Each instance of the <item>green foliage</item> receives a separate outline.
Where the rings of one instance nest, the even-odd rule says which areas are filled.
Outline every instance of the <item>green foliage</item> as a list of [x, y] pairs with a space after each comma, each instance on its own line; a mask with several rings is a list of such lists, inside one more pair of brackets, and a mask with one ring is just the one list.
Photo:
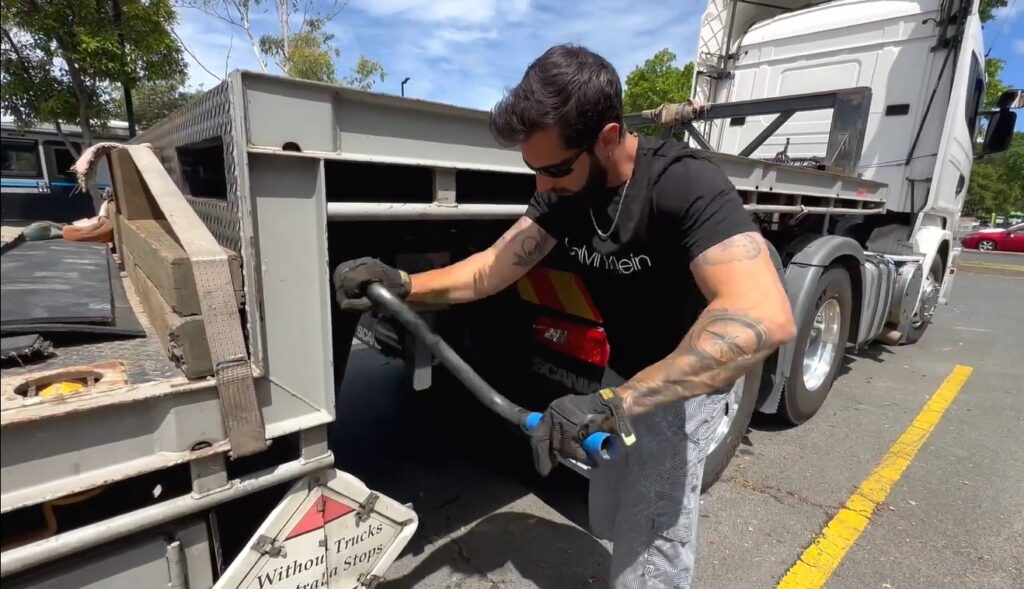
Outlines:
[[[202, 89], [194, 90], [184, 89], [188, 76], [180, 75], [173, 79], [156, 81], [142, 81], [133, 90], [136, 122], [141, 129], [147, 129], [172, 113], [180, 109], [202, 94]], [[117, 111], [119, 117], [125, 117], [125, 108], [123, 95], [118, 95], [117, 100]]]
[[4, 0], [2, 7], [3, 49], [3, 94], [2, 107], [16, 117], [20, 124], [29, 125], [38, 120], [53, 122], [71, 122], [82, 127], [85, 144], [91, 143], [92, 129], [105, 127], [114, 112], [111, 83], [133, 85], [143, 80], [164, 80], [185, 74], [185, 65], [181, 49], [169, 31], [176, 18], [169, 0], [119, 0], [124, 24], [120, 28], [116, 25], [114, 0]]
[[1006, 7], [1008, 3], [1008, 0], [981, 0], [979, 6], [979, 17], [982, 23], [986, 23], [994, 18], [996, 10]]
[[335, 36], [324, 31], [325, 21], [318, 19], [310, 19], [305, 22], [303, 28], [297, 33], [289, 34], [287, 52], [283, 35], [262, 35], [259, 40], [259, 47], [261, 52], [276, 60], [287, 75], [291, 77], [328, 83], [337, 83], [334, 59], [340, 57], [340, 51], [332, 45]]
[[[658, 107], [663, 104], [684, 102], [690, 97], [694, 68], [693, 61], [680, 68], [676, 66], [676, 55], [667, 48], [659, 51], [642, 65], [637, 67], [627, 76], [623, 100], [624, 112], [628, 114]], [[652, 136], [660, 133], [659, 127], [649, 126], [638, 129], [639, 133]], [[677, 139], [682, 136], [676, 133]]]
[[1000, 77], [1002, 71], [1006, 63], [1005, 60], [997, 58], [986, 58], [985, 63], [985, 70], [987, 81], [985, 91], [984, 108], [989, 109], [994, 108], [996, 102], [1001, 94], [1008, 89], [1007, 84], [1003, 83]]
[[692, 62], [688, 63], [682, 68], [676, 67], [676, 55], [668, 49], [663, 49], [637, 67], [627, 76], [624, 97], [624, 109], [627, 114], [657, 107], [665, 103], [676, 103], [684, 101], [690, 97], [694, 66]]
[[378, 81], [383, 82], [386, 76], [386, 73], [382, 65], [378, 62], [361, 55], [357, 63], [352, 70], [352, 74], [344, 79], [344, 83], [348, 86], [363, 90], [370, 90]]
[[1018, 131], [1014, 136], [1010, 148], [1004, 153], [989, 157], [975, 163], [972, 169], [970, 183], [963, 213], [978, 216], [991, 214], [1004, 215], [1011, 212], [1024, 210], [1024, 133]]

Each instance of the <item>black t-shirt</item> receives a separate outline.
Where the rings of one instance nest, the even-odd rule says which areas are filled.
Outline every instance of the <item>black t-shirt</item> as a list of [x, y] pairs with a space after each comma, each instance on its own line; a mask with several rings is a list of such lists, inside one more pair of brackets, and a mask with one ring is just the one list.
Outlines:
[[[570, 261], [570, 269], [581, 276], [601, 314], [611, 348], [610, 367], [627, 378], [665, 357], [676, 348], [707, 304], [689, 268], [690, 261], [727, 238], [757, 229], [734, 187], [716, 164], [675, 141], [640, 138], [633, 174], [623, 195], [619, 196], [622, 186], [597, 193], [564, 196], [540, 191], [531, 200], [526, 215], [559, 241]], [[601, 238], [594, 225], [606, 234], [615, 222], [608, 239]]]

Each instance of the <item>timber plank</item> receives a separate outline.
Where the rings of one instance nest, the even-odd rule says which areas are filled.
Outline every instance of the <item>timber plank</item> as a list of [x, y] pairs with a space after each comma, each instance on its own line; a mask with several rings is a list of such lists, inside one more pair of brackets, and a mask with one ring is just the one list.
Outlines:
[[176, 364], [188, 378], [198, 378], [213, 375], [213, 367], [203, 319], [200, 315], [183, 317], [175, 312], [163, 297], [157, 287], [144, 273], [131, 252], [126, 252], [124, 257], [125, 267], [153, 328], [170, 360]]
[[[121, 217], [120, 227], [124, 250], [132, 255], [135, 262], [160, 293], [174, 312], [181, 316], [200, 315], [201, 308], [190, 261], [185, 251], [174, 238], [168, 222], [164, 220], [132, 220]], [[242, 277], [240, 256], [225, 248], [237, 303], [242, 304]]]

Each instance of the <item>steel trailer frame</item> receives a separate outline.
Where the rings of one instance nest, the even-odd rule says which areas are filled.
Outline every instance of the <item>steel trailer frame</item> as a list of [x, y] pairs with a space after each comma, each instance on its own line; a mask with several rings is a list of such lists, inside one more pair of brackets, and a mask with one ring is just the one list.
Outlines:
[[[298, 476], [309, 464], [329, 461], [326, 427], [335, 417], [331, 300], [327, 248], [327, 223], [366, 220], [514, 218], [523, 212], [522, 204], [459, 203], [457, 174], [464, 171], [531, 175], [516, 150], [498, 147], [488, 131], [487, 112], [236, 70], [224, 82], [133, 140], [151, 145], [166, 172], [220, 244], [241, 254], [246, 305], [244, 332], [268, 440], [298, 433], [302, 454], [293, 471]], [[136, 381], [115, 390], [54, 400], [26, 399], [4, 386], [0, 415], [2, 488], [0, 512], [5, 513], [180, 464], [191, 464], [193, 493], [157, 509], [124, 514], [116, 527], [102, 522], [4, 552], [4, 576], [163, 521], [156, 513], [185, 516], [236, 496], [239, 483], [226, 476], [228, 446], [216, 383], [139, 369]], [[884, 211], [886, 186], [850, 176], [706, 151], [736, 185], [752, 212], [874, 214]], [[431, 202], [329, 202], [326, 167], [334, 162], [356, 162], [432, 169], [433, 182]], [[196, 153], [206, 153], [225, 179], [222, 193], [211, 194], [189, 180]], [[105, 360], [118, 349], [98, 346], [91, 351]], [[716, 105], [717, 112], [736, 112], [725, 105]], [[69, 354], [68, 360], [82, 360], [83, 354]]]

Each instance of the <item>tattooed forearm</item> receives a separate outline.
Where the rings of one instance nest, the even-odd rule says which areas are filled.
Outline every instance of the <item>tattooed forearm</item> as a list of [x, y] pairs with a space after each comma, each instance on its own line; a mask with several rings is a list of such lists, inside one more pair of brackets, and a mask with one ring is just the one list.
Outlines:
[[466, 302], [495, 294], [513, 283], [550, 252], [555, 245], [554, 239], [530, 219], [524, 217], [516, 223], [490, 247], [452, 265], [412, 275], [412, 286], [408, 301], [446, 304]]
[[538, 229], [535, 233], [522, 236], [518, 240], [518, 249], [513, 252], [513, 265], [520, 267], [530, 268], [543, 258], [550, 251], [551, 239], [546, 232]]
[[769, 354], [776, 347], [770, 344], [766, 328], [756, 320], [739, 312], [723, 309], [707, 309], [684, 339], [681, 345], [667, 358], [642, 371], [618, 389], [627, 412], [634, 415], [643, 413], [659, 405], [708, 393], [729, 385], [740, 377], [755, 363]]

